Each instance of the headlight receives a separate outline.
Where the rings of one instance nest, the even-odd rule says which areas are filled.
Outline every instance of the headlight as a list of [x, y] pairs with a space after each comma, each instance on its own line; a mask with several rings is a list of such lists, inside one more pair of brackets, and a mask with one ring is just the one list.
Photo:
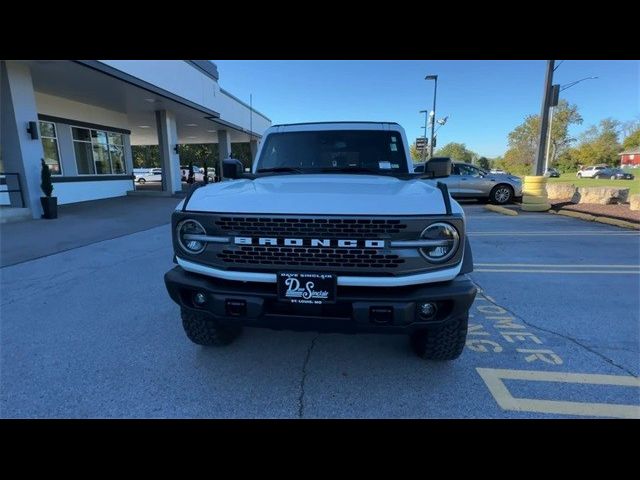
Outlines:
[[202, 236], [206, 235], [206, 231], [200, 223], [191, 219], [180, 222], [177, 226], [177, 235], [178, 241], [183, 250], [191, 254], [198, 254], [204, 251], [206, 244], [204, 241], [192, 238], [193, 236], [202, 235]]
[[456, 253], [460, 242], [458, 231], [455, 227], [447, 223], [435, 223], [428, 226], [421, 234], [421, 239], [432, 242], [433, 244], [420, 249], [421, 254], [430, 262], [439, 263], [446, 261]]

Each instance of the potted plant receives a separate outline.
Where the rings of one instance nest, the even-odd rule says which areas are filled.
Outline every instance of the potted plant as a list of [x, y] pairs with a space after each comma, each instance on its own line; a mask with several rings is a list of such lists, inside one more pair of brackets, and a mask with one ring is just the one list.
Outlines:
[[43, 211], [43, 218], [48, 219], [53, 219], [57, 218], [57, 197], [52, 197], [53, 188], [50, 169], [43, 159], [41, 159], [41, 188], [45, 196], [40, 198]]

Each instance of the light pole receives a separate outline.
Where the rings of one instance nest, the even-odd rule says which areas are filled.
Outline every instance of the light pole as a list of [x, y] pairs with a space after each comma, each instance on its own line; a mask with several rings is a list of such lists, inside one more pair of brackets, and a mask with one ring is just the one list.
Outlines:
[[[434, 80], [434, 90], [433, 105], [432, 114], [431, 131], [431, 135], [429, 147], [429, 158], [431, 159], [433, 156], [433, 148], [434, 132], [435, 124], [436, 106], [437, 84], [438, 75], [427, 75], [424, 80]], [[425, 133], [426, 135], [426, 128]]]
[[423, 137], [424, 141], [423, 148], [422, 157], [422, 161], [425, 162], [426, 160], [426, 145], [427, 131], [428, 113], [430, 113], [426, 110], [423, 110], [419, 112], [425, 114], [425, 118], [424, 133]]
[[[548, 171], [549, 164], [549, 160], [551, 148], [552, 126], [553, 118], [555, 109], [555, 105], [550, 107], [550, 111], [549, 128], [546, 145], [546, 151], [544, 172]], [[559, 87], [559, 92], [563, 91], [574, 86], [583, 81], [593, 79], [597, 79], [600, 77], [594, 76], [586, 77], [582, 79], [560, 86]]]

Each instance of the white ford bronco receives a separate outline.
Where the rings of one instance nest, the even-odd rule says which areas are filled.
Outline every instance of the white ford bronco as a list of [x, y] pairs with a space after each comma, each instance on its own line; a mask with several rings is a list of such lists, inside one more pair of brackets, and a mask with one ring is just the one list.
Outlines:
[[340, 332], [408, 333], [413, 348], [420, 357], [435, 360], [457, 359], [464, 347], [467, 332], [468, 312], [477, 291], [466, 274], [472, 271], [471, 249], [465, 233], [465, 218], [462, 208], [450, 196], [445, 185], [436, 179], [450, 175], [451, 163], [449, 158], [434, 158], [428, 162], [424, 173], [414, 174], [404, 130], [397, 123], [375, 122], [337, 122], [281, 125], [272, 126], [265, 133], [251, 172], [245, 174], [239, 161], [226, 160], [222, 170], [226, 181], [194, 188], [172, 213], [172, 233], [176, 267], [165, 274], [165, 284], [172, 299], [180, 306], [183, 327], [189, 339], [199, 345], [225, 345], [236, 339], [244, 326]]

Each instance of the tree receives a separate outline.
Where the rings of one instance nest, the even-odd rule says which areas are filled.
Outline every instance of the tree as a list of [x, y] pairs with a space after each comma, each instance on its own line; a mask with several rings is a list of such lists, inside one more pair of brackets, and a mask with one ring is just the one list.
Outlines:
[[[530, 174], [536, 155], [539, 142], [540, 115], [530, 115], [508, 135], [508, 149], [503, 158], [501, 167], [516, 174]], [[549, 164], [553, 165], [557, 158], [566, 151], [575, 140], [568, 132], [570, 124], [581, 124], [583, 120], [579, 113], [576, 105], [571, 105], [565, 100], [561, 100], [555, 108], [551, 133]]]
[[435, 152], [433, 156], [442, 157], [449, 157], [453, 160], [461, 161], [462, 162], [471, 163], [473, 159], [476, 154], [473, 152], [467, 149], [465, 144], [460, 143], [451, 142]]
[[623, 142], [623, 146], [625, 150], [629, 150], [640, 147], [640, 126], [636, 130], [627, 135]]
[[491, 168], [489, 159], [483, 156], [481, 156], [478, 160], [478, 166], [481, 168], [485, 170], [489, 170]]
[[410, 145], [410, 155], [414, 163], [417, 162], [421, 162], [423, 158], [423, 156], [420, 150], [418, 150], [416, 145], [415, 142]]
[[620, 122], [611, 118], [607, 118], [600, 121], [599, 125], [590, 127], [581, 135], [579, 144], [569, 153], [577, 165], [589, 165], [600, 164], [617, 165], [620, 159], [618, 154], [621, 150], [621, 146], [618, 139], [619, 134]]
[[577, 105], [570, 105], [566, 100], [562, 99], [554, 109], [551, 132], [551, 136], [549, 156], [549, 166], [553, 165], [558, 157], [560, 155], [568, 149], [571, 143], [575, 142], [576, 139], [570, 136], [568, 131], [570, 125], [578, 124], [582, 124], [583, 120], [578, 111]]

